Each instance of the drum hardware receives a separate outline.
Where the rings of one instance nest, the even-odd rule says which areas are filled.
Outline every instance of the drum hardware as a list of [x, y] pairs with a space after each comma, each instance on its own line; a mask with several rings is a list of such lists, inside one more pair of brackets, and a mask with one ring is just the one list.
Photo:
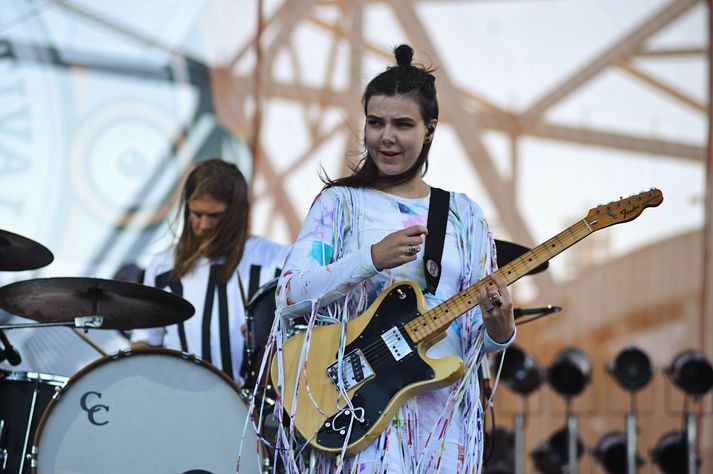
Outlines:
[[52, 326], [67, 326], [81, 329], [94, 328], [122, 330], [164, 326], [182, 322], [194, 314], [195, 309], [189, 302], [178, 296], [153, 287], [124, 281], [90, 278], [57, 277], [36, 279], [17, 282], [0, 288], [0, 307], [10, 313], [39, 322], [5, 325], [0, 325], [0, 329]]
[[[9, 453], [3, 446], [0, 450], [0, 461], [2, 461], [2, 470], [4, 471], [6, 469]], [[5, 420], [0, 418], [0, 439], [4, 444], [5, 432]]]
[[28, 238], [4, 230], [0, 230], [0, 271], [16, 271], [31, 270], [43, 267], [50, 264], [54, 259], [53, 254], [44, 246]]
[[6, 359], [10, 365], [16, 366], [20, 364], [22, 360], [20, 354], [16, 349], [10, 342], [2, 330], [0, 330], [0, 339], [3, 343], [4, 349], [0, 354], [0, 361]]
[[1, 371], [0, 376], [0, 397], [4, 401], [0, 406], [0, 466], [3, 472], [25, 474], [30, 473], [31, 443], [38, 424], [45, 408], [61, 386], [67, 381], [66, 377], [33, 372], [9, 372]]

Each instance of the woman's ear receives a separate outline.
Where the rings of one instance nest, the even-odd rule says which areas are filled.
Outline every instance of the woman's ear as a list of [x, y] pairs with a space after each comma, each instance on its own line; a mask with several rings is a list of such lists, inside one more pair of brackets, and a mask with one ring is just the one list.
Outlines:
[[434, 119], [430, 121], [430, 122], [427, 126], [427, 131], [425, 139], [426, 143], [430, 143], [432, 141], [435, 130], [436, 125], [438, 120]]

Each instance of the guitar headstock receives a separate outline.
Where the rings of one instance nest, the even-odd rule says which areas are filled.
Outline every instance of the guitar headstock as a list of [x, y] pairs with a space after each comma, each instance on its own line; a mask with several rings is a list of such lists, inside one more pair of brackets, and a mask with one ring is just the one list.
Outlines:
[[661, 190], [653, 188], [648, 191], [612, 202], [605, 205], [601, 205], [591, 209], [585, 218], [586, 223], [593, 231], [617, 224], [630, 221], [636, 218], [648, 207], [655, 207], [659, 205], [663, 202], [663, 194]]

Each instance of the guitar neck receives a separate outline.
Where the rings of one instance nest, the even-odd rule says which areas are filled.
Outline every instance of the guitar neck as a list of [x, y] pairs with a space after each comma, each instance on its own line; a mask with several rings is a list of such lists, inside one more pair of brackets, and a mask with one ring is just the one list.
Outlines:
[[[477, 290], [484, 285], [490, 286], [495, 285], [490, 276], [488, 276], [469, 287], [437, 306], [404, 325], [405, 329], [414, 343], [418, 343], [432, 335], [441, 331], [462, 314], [477, 306]], [[527, 274], [532, 270], [544, 263], [586, 237], [593, 232], [592, 227], [583, 219], [550, 239], [507, 264], [495, 272], [508, 286]]]

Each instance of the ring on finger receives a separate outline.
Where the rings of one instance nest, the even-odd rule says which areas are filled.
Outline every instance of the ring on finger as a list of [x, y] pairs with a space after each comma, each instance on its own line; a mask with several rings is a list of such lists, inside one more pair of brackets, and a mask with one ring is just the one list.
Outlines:
[[415, 255], [419, 252], [419, 248], [416, 246], [411, 246], [406, 249], [406, 252], [405, 252], [407, 256], [411, 256]]
[[491, 294], [489, 298], [493, 305], [500, 306], [503, 304], [503, 300], [501, 295], [498, 293], [492, 295]]

